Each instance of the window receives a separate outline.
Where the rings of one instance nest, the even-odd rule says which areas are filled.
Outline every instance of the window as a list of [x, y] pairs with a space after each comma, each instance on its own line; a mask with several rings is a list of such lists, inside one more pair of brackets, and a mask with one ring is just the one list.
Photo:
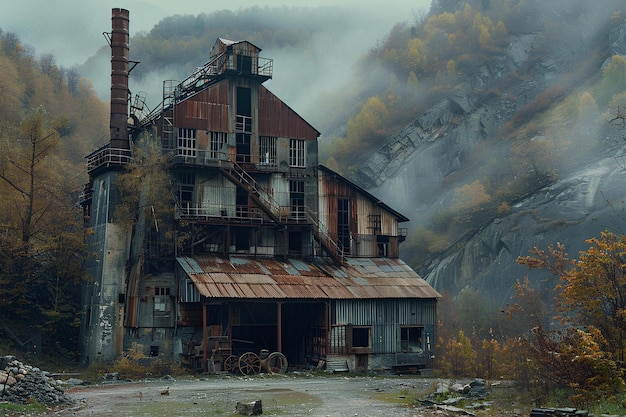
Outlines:
[[179, 203], [191, 203], [193, 200], [193, 194], [195, 179], [195, 174], [191, 172], [180, 172], [178, 175], [178, 179]]
[[196, 157], [196, 129], [180, 128], [178, 130], [178, 146], [177, 155], [185, 157]]
[[237, 133], [236, 136], [236, 162], [250, 163], [250, 152], [251, 134]]
[[290, 231], [288, 236], [289, 242], [289, 253], [292, 254], [302, 254], [302, 235], [300, 231]]
[[220, 154], [222, 150], [223, 145], [227, 143], [227, 134], [223, 132], [210, 132], [210, 146], [209, 159], [220, 159]]
[[370, 327], [352, 327], [352, 348], [370, 348]]
[[289, 165], [293, 167], [297, 167], [304, 168], [305, 166], [305, 141], [297, 139], [291, 139], [290, 144]]
[[350, 224], [349, 199], [343, 198], [338, 198], [338, 218], [337, 223], [338, 231], [337, 229], [338, 243], [339, 247], [344, 251], [344, 254], [350, 254]]
[[401, 343], [401, 351], [404, 353], [423, 353], [423, 348], [422, 339], [423, 327], [403, 327], [400, 329], [401, 333], [400, 337]]
[[169, 296], [170, 294], [170, 288], [168, 287], [155, 287], [155, 296]]
[[290, 192], [291, 218], [297, 220], [302, 220], [305, 218], [304, 189], [304, 180], [290, 180]]
[[237, 68], [241, 74], [251, 74], [252, 72], [252, 57], [247, 55], [237, 55]]
[[276, 153], [276, 142], [277, 138], [270, 136], [259, 136], [259, 148], [260, 164], [266, 166], [277, 166]]
[[155, 287], [154, 306], [154, 312], [166, 312], [170, 311], [170, 287]]

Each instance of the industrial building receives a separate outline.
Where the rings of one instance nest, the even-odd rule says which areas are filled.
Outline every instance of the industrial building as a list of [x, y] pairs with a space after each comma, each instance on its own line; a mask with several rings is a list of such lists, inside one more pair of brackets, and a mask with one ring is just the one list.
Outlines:
[[[182, 81], [163, 81], [162, 103], [150, 112], [130, 92], [127, 80], [135, 63], [129, 60], [129, 11], [113, 8], [111, 34], [111, 142], [87, 156], [89, 180], [81, 199], [89, 234], [88, 272], [94, 280], [84, 291], [84, 315], [81, 328], [83, 362], [111, 361], [133, 346], [152, 356], [184, 361], [192, 367], [208, 371], [232, 370], [232, 359], [254, 357], [245, 372], [257, 372], [257, 354], [279, 352], [292, 367], [324, 367], [332, 369], [399, 369], [403, 364], [426, 366], [435, 345], [437, 292], [399, 258], [399, 245], [406, 239], [406, 230], [399, 226], [409, 220], [360, 187], [318, 162], [318, 131], [262, 84], [272, 78], [273, 60], [260, 56], [261, 49], [250, 42], [216, 39], [207, 62]], [[118, 181], [135, 163], [136, 152], [147, 143], [154, 144], [167, 159], [168, 191], [159, 200], [172, 208], [167, 224], [156, 220], [153, 206], [143, 204], [139, 195], [136, 220], [131, 228], [119, 221], [115, 212], [121, 197]]]

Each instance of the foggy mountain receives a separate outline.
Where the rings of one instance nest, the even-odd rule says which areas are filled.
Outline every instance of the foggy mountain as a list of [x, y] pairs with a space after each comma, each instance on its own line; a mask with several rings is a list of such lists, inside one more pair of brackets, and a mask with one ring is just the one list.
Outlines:
[[[402, 247], [402, 257], [438, 290], [457, 297], [465, 288], [480, 293], [496, 309], [510, 302], [515, 282], [528, 276], [537, 288], [551, 291], [558, 280], [544, 271], [530, 271], [516, 263], [517, 256], [527, 256], [533, 246], [543, 249], [560, 241], [573, 259], [589, 246], [584, 240], [599, 236], [604, 229], [618, 234], [625, 233], [624, 186], [626, 179], [624, 160], [624, 126], [618, 114], [626, 104], [626, 11], [623, 2], [603, 2], [601, 7], [580, 1], [465, 2], [441, 1], [420, 27], [407, 29], [424, 41], [429, 59], [438, 59], [427, 44], [437, 37], [448, 50], [448, 68], [456, 68], [452, 78], [441, 65], [436, 75], [424, 70], [420, 94], [427, 97], [411, 115], [411, 119], [382, 139], [383, 145], [354, 165], [351, 175], [361, 185], [410, 218], [409, 237]], [[503, 22], [506, 32], [502, 44], [481, 48], [481, 39], [488, 40], [483, 27], [475, 31], [476, 47], [468, 53], [455, 53], [447, 42], [461, 39], [461, 27], [471, 14], [473, 31], [481, 22]], [[546, 301], [551, 302], [551, 292], [546, 292]], [[379, 48], [388, 54], [390, 45]]]

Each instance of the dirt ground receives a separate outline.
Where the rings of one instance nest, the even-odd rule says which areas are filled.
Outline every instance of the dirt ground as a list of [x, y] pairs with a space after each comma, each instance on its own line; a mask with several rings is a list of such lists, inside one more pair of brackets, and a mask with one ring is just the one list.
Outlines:
[[107, 384], [77, 387], [65, 390], [75, 403], [62, 409], [52, 411], [46, 416], [133, 416], [168, 417], [219, 416], [234, 415], [237, 402], [247, 403], [262, 400], [263, 416], [279, 416], [349, 417], [361, 416], [374, 417], [381, 416], [390, 417], [423, 416], [430, 412], [414, 407], [413, 398], [422, 398], [435, 390], [438, 380], [430, 378], [404, 376], [370, 377], [331, 375], [327, 376], [295, 375], [271, 375], [261, 374], [253, 377], [211, 376], [196, 379]]

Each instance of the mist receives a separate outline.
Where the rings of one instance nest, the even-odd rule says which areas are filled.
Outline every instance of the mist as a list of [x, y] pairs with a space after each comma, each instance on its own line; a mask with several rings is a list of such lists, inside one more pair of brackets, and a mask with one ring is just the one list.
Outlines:
[[[337, 89], [351, 77], [355, 62], [387, 35], [394, 24], [413, 20], [427, 12], [431, 0], [403, 0], [373, 1], [366, 4], [352, 0], [338, 4], [330, 0], [299, 0], [281, 3], [268, 0], [235, 0], [225, 4], [208, 3], [198, 0], [179, 2], [160, 0], [126, 0], [122, 1], [104, 0], [95, 1], [73, 0], [51, 3], [34, 0], [24, 0], [5, 7], [0, 17], [0, 30], [17, 33], [21, 40], [37, 56], [53, 54], [56, 65], [68, 68], [77, 68], [81, 75], [91, 80], [101, 100], [108, 101], [110, 92], [110, 64], [109, 47], [102, 33], [111, 31], [111, 7], [121, 7], [130, 10], [130, 57], [133, 61], [133, 36], [147, 33], [161, 20], [174, 15], [196, 15], [228, 9], [234, 11], [256, 6], [276, 8], [276, 24], [280, 24], [280, 7], [329, 8], [334, 20], [340, 22], [336, 28], [312, 33], [310, 45], [303, 49], [292, 48], [272, 49], [259, 44], [263, 57], [274, 59], [274, 77], [264, 85], [305, 117], [316, 112], [312, 107], [315, 97], [324, 92]], [[132, 93], [141, 91], [146, 93], [148, 107], [153, 108], [161, 102], [162, 81], [167, 80], [183, 80], [188, 74], [185, 69], [173, 62], [170, 68], [151, 70], [139, 80], [131, 72], [130, 88]], [[212, 43], [206, 46], [206, 54], [199, 55], [195, 66], [201, 66], [206, 62]]]

